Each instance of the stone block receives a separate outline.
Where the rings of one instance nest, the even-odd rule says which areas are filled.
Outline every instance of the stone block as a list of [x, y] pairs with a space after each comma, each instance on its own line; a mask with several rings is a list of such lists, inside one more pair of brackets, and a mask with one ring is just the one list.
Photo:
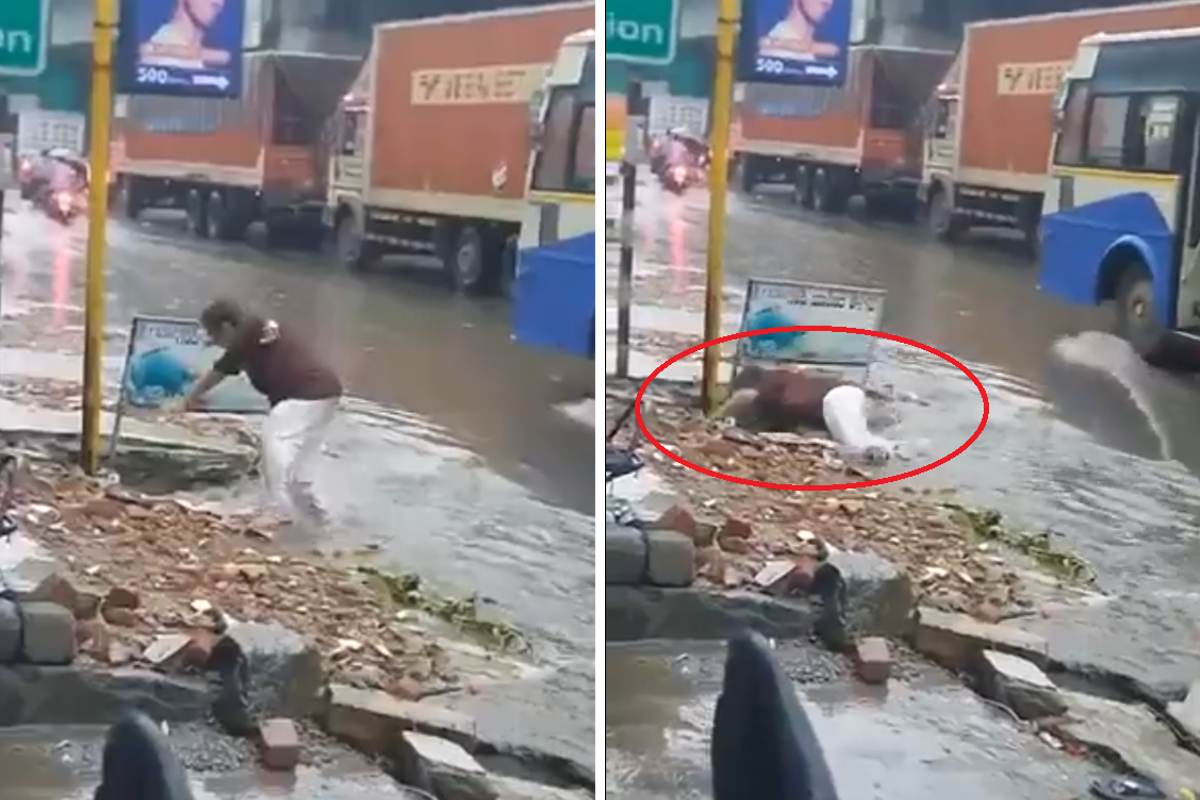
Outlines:
[[381, 690], [363, 689], [342, 684], [332, 684], [327, 688], [322, 717], [324, 728], [331, 735], [369, 754], [386, 755], [401, 733], [407, 731], [435, 735], [452, 741], [472, 752], [477, 744], [475, 723], [469, 717], [431, 703], [413, 702], [399, 699]]
[[661, 530], [650, 530], [646, 535], [648, 550], [646, 579], [649, 584], [662, 587], [688, 587], [695, 581], [695, 545], [692, 539], [684, 534], [673, 531]]
[[888, 643], [885, 639], [878, 637], [867, 637], [858, 642], [855, 648], [854, 657], [857, 674], [863, 682], [875, 685], [886, 684], [891, 675], [892, 659]]
[[592, 800], [592, 794], [582, 788], [568, 789], [505, 776], [493, 775], [491, 779], [499, 794], [499, 800]]
[[320, 654], [314, 645], [303, 636], [279, 624], [242, 622], [232, 626], [213, 650], [223, 645], [229, 651], [233, 644], [245, 659], [247, 668], [249, 700], [254, 709], [263, 715], [296, 718], [308, 717], [319, 705], [324, 678]]
[[499, 794], [486, 770], [461, 746], [449, 740], [426, 734], [407, 732], [400, 737], [396, 753], [392, 757], [392, 774], [400, 783], [430, 792], [440, 800], [498, 800]]
[[21, 620], [16, 604], [9, 600], [0, 600], [0, 664], [10, 664], [16, 662], [20, 656], [21, 631], [22, 627]]
[[76, 621], [73, 612], [56, 603], [47, 600], [22, 603], [21, 612], [24, 620], [23, 643], [23, 660], [33, 664], [46, 665], [58, 665], [69, 664], [75, 659], [77, 644], [75, 627]]
[[918, 613], [918, 621], [912, 635], [912, 642], [914, 649], [945, 667], [957, 671], [968, 671], [985, 650], [994, 650], [1022, 657], [1043, 668], [1047, 665], [1049, 658], [1047, 641], [1039, 636], [1011, 626], [981, 622], [965, 614], [944, 612], [922, 606]]
[[1022, 719], [1033, 720], [1060, 716], [1067, 712], [1067, 706], [1057, 687], [1039, 666], [1022, 657], [994, 650], [985, 650], [975, 663], [974, 671], [981, 694], [1009, 708]]
[[274, 771], [293, 771], [299, 763], [301, 754], [301, 743], [299, 733], [293, 721], [285, 718], [276, 718], [263, 721], [259, 727], [259, 746], [263, 765], [268, 769]]
[[642, 532], [634, 528], [607, 522], [605, 528], [605, 585], [638, 585], [644, 581], [647, 564], [647, 541]]
[[1168, 703], [1168, 713], [1188, 734], [1200, 741], [1200, 680], [1191, 683], [1184, 700]]

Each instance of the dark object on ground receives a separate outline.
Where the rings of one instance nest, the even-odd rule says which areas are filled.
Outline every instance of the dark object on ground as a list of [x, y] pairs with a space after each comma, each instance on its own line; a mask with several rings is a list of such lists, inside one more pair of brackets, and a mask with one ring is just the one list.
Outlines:
[[220, 687], [212, 709], [214, 718], [224, 731], [231, 736], [246, 738], [254, 735], [256, 727], [249, 701], [249, 666], [245, 655], [237, 643], [228, 637], [222, 637], [213, 648], [208, 661], [208, 669], [219, 674]]
[[813, 636], [832, 652], [845, 653], [849, 651], [852, 645], [846, 619], [847, 592], [845, 580], [836, 566], [827, 562], [820, 564], [814, 572], [809, 592], [819, 598], [821, 606], [820, 612], [813, 629]]
[[102, 781], [94, 795], [95, 800], [194, 800], [184, 768], [178, 758], [171, 750], [163, 734], [151, 720], [139, 712], [130, 712], [109, 730], [103, 752], [102, 767]]
[[1167, 796], [1155, 782], [1146, 778], [1135, 776], [1116, 776], [1093, 780], [1090, 786], [1090, 790], [1093, 795], [1104, 800], [1166, 800]]
[[729, 641], [722, 691], [715, 710], [711, 750], [714, 800], [837, 800], [838, 796], [822, 750], [806, 713], [800, 704], [792, 684], [779, 666], [768, 643], [757, 633], [743, 632]]

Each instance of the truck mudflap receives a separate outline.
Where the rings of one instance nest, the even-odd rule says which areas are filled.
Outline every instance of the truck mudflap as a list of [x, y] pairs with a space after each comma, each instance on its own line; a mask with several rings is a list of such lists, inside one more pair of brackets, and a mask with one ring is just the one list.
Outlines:
[[541, 246], [524, 249], [519, 254], [513, 296], [513, 333], [515, 340], [524, 345], [552, 349], [586, 358], [595, 357], [595, 283], [596, 277], [595, 232], [582, 235]]
[[1039, 251], [1039, 287], [1042, 292], [1075, 305], [1096, 306], [1111, 298], [1124, 269], [1140, 264], [1150, 275], [1154, 289], [1155, 309], [1163, 325], [1172, 326], [1175, 318], [1173, 254], [1176, 236], [1151, 196], [1143, 192], [1132, 192], [1047, 214], [1041, 220], [1041, 245]]

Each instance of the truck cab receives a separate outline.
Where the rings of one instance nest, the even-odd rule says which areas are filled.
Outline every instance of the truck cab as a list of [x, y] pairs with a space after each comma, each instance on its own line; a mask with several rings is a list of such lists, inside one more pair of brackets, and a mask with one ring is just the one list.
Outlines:
[[1040, 233], [1040, 290], [1071, 304], [1097, 306], [1111, 301], [1115, 304], [1117, 330], [1147, 362], [1176, 367], [1184, 355], [1192, 356], [1200, 340], [1200, 198], [1197, 193], [1200, 170], [1200, 71], [1200, 27], [1093, 36], [1083, 39], [1054, 102], [1055, 125]]

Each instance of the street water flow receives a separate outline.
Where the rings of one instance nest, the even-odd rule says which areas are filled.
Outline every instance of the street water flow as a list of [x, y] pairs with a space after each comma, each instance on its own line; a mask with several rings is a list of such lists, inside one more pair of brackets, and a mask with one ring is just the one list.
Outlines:
[[[1065, 545], [1089, 561], [1111, 601], [1071, 613], [1028, 621], [1027, 627], [1047, 637], [1056, 658], [1097, 664], [1159, 686], [1184, 684], [1200, 676], [1200, 594], [1194, 588], [1200, 561], [1194, 510], [1200, 506], [1200, 436], [1193, 421], [1199, 397], [1194, 381], [1148, 368], [1109, 329], [1106, 313], [1058, 307], [1037, 292], [1034, 265], [1008, 253], [1004, 241], [947, 248], [908, 228], [862, 224], [851, 217], [829, 218], [799, 211], [784, 196], [755, 196], [731, 196], [726, 251], [723, 333], [736, 332], [746, 278], [761, 277], [880, 287], [887, 291], [883, 330], [930, 344], [959, 359], [974, 371], [987, 389], [991, 413], [985, 433], [960, 458], [912, 480], [916, 485], [955, 488], [967, 502], [997, 509], [1015, 524], [1054, 531]], [[648, 657], [610, 646], [606, 661], [612, 689], [608, 698], [609, 779], [629, 787], [659, 787], [645, 796], [674, 796], [664, 785], [691, 780], [708, 756], [701, 739], [714, 689], [689, 673], [687, 658]], [[646, 184], [639, 187], [631, 369], [642, 376], [671, 356], [702, 340], [706, 193], [700, 188], [676, 198]], [[885, 435], [902, 443], [903, 458], [888, 467], [905, 472], [946, 455], [963, 443], [979, 423], [983, 407], [977, 389], [953, 365], [910, 347], [884, 342], [869, 376], [871, 384], [893, 388], [898, 421]], [[882, 775], [901, 753], [918, 760], [926, 749], [938, 749], [939, 692], [913, 688], [903, 740], [873, 740], [883, 750], [856, 748], [833, 767], [855, 786], [864, 775]], [[861, 698], [805, 690], [806, 697], [820, 709], [818, 728], [889, 711]], [[882, 785], [888, 797], [927, 797], [929, 789], [954, 789], [950, 777], [926, 782], [904, 770]], [[988, 772], [968, 736], [943, 742], [951, 759], [976, 778]], [[1047, 797], [1022, 778], [1019, 786], [995, 784], [996, 796]], [[699, 359], [690, 358], [673, 369], [673, 377], [699, 377]], [[993, 712], [975, 705], [960, 721], [967, 729]], [[637, 757], [643, 738], [661, 739], [655, 758]], [[615, 297], [616, 255], [609, 254], [607, 297]], [[615, 308], [608, 308], [609, 350], [615, 333]], [[995, 750], [995, 758], [1016, 764], [1007, 745]]]
[[[331, 519], [319, 538], [297, 540], [294, 545], [350, 552], [366, 548], [385, 567], [414, 572], [451, 595], [479, 594], [486, 613], [510, 622], [531, 639], [539, 672], [525, 685], [466, 700], [482, 725], [507, 732], [509, 737], [588, 763], [593, 763], [594, 428], [558, 409], [576, 403], [593, 382], [591, 365], [523, 349], [510, 341], [508, 305], [454, 297], [428, 271], [360, 276], [336, 272], [327, 259], [296, 253], [269, 254], [245, 245], [231, 246], [187, 241], [177, 220], [165, 218], [138, 226], [110, 224], [107, 282], [106, 382], [115, 390], [131, 317], [136, 313], [193, 318], [214, 297], [234, 297], [300, 331], [337, 367], [350, 394], [322, 458], [318, 494]], [[5, 237], [0, 368], [8, 384], [27, 376], [78, 382], [81, 372], [84, 223], [69, 232], [31, 212], [10, 213]], [[242, 486], [207, 498], [236, 506], [257, 500], [256, 486]]]

